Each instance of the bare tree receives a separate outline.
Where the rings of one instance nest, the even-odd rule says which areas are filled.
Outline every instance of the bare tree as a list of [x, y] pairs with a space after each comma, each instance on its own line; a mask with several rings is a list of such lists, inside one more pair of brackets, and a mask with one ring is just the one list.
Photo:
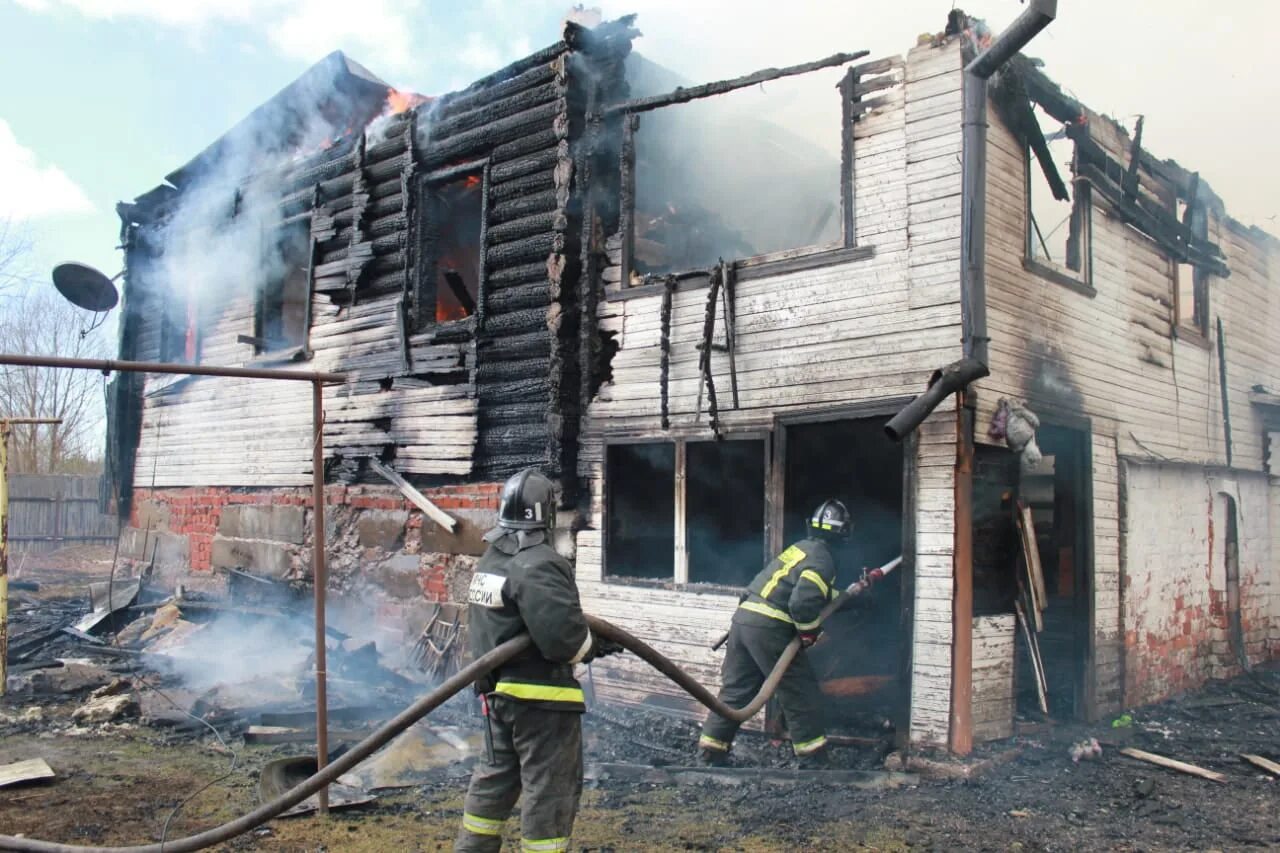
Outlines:
[[24, 226], [4, 217], [0, 217], [0, 293], [17, 285], [29, 283], [32, 279], [29, 261], [32, 245], [30, 237]]
[[[60, 426], [15, 426], [10, 441], [10, 469], [15, 473], [88, 473], [99, 469], [103, 442], [102, 431], [105, 415], [104, 378], [93, 371], [0, 366], [0, 417], [61, 418]], [[87, 317], [50, 288], [30, 289], [23, 295], [0, 296], [0, 352], [28, 355], [51, 355], [82, 358], [106, 358], [107, 349], [106, 335], [100, 331], [82, 334]]]

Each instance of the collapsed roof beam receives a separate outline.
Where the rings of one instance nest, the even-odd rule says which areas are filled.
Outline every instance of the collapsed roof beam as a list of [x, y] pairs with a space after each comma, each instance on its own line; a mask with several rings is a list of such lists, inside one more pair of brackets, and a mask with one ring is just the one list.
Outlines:
[[668, 93], [623, 102], [609, 106], [603, 112], [604, 117], [619, 113], [641, 113], [693, 100], [726, 93], [776, 79], [803, 74], [820, 69], [843, 65], [866, 56], [870, 51], [863, 50], [851, 53], [838, 53], [820, 60], [782, 68], [769, 68], [736, 78], [686, 88], [680, 87]]

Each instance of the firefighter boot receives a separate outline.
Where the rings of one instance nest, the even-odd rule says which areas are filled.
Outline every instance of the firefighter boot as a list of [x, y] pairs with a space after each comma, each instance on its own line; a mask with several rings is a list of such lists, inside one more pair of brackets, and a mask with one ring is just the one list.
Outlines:
[[698, 763], [701, 766], [712, 767], [726, 767], [730, 764], [728, 751], [704, 747], [699, 749], [698, 758]]
[[824, 747], [811, 752], [798, 756], [798, 764], [800, 769], [809, 770], [821, 770], [830, 769], [830, 762], [828, 750]]

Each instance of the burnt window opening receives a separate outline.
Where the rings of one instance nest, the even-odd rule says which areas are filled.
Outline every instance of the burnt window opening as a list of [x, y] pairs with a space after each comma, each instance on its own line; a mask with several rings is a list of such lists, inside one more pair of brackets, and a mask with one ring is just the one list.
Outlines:
[[627, 285], [641, 283], [646, 276], [710, 269], [721, 259], [757, 258], [785, 251], [821, 251], [851, 244], [852, 235], [843, 235], [842, 192], [842, 121], [851, 88], [838, 85], [848, 69], [828, 68], [709, 98], [664, 107], [631, 117], [627, 126], [634, 162], [623, 164], [634, 190], [623, 198], [631, 204]]
[[606, 457], [607, 509], [605, 569], [607, 576], [743, 587], [760, 571], [765, 556], [766, 486], [766, 446], [763, 439], [732, 438], [719, 441], [694, 441], [670, 443], [610, 445]]
[[609, 576], [669, 580], [673, 577], [675, 535], [675, 445], [667, 443], [609, 445], [606, 454], [607, 512], [605, 571]]
[[417, 327], [463, 319], [476, 315], [480, 299], [484, 202], [486, 192], [483, 167], [440, 180], [432, 180], [430, 175], [422, 182], [419, 200], [421, 235], [419, 242], [421, 273], [417, 303]]
[[[1207, 340], [1209, 336], [1209, 273], [1202, 268], [1189, 263], [1175, 261], [1174, 303], [1175, 309], [1175, 327], [1180, 335]], [[1207, 213], [1200, 204], [1189, 207], [1185, 201], [1179, 199], [1176, 204], [1178, 220], [1189, 226], [1195, 240], [1207, 241], [1209, 226]]]
[[270, 277], [257, 292], [254, 330], [251, 342], [259, 354], [304, 346], [307, 338], [308, 308], [310, 297], [309, 269], [310, 263], [310, 237], [308, 228], [294, 227], [282, 234], [277, 244], [277, 261]]
[[684, 523], [688, 564], [688, 582], [746, 586], [761, 568], [765, 546], [765, 446], [762, 440], [726, 440], [687, 443], [685, 458], [686, 517]]
[[[1088, 183], [1074, 180], [1064, 199], [1057, 197], [1032, 146], [1029, 142], [1025, 149], [1025, 189], [1026, 211], [1025, 260], [1031, 269], [1047, 273], [1052, 278], [1078, 283], [1091, 288], [1090, 210], [1091, 198]], [[1052, 162], [1059, 175], [1075, 175], [1077, 171], [1077, 146], [1068, 136], [1066, 127], [1040, 109], [1034, 109], [1033, 113], [1045, 142], [1041, 150]]]

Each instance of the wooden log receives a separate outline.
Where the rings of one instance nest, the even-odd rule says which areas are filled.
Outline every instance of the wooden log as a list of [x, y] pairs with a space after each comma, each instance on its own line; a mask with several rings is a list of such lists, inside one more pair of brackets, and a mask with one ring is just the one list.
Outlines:
[[554, 173], [549, 170], [527, 174], [513, 179], [505, 183], [492, 185], [489, 189], [489, 199], [496, 207], [503, 202], [544, 192], [555, 190]]
[[554, 149], [540, 150], [528, 156], [506, 162], [494, 167], [491, 171], [491, 185], [496, 186], [516, 178], [539, 172], [550, 172], [561, 157], [569, 155], [568, 144], [566, 140]]
[[480, 154], [501, 145], [528, 137], [534, 131], [552, 128], [555, 119], [565, 113], [567, 106], [564, 97], [553, 100], [479, 128], [445, 139], [434, 140], [424, 152], [423, 167], [435, 168], [464, 156]]
[[550, 255], [562, 253], [565, 247], [565, 237], [563, 233], [551, 231], [544, 231], [528, 237], [510, 242], [489, 245], [485, 253], [485, 262], [488, 270], [496, 271], [503, 267], [523, 265], [539, 261], [545, 262]]
[[1267, 771], [1276, 776], [1280, 776], [1280, 764], [1264, 757], [1253, 754], [1240, 754], [1240, 757], [1251, 764]]
[[391, 180], [399, 177], [412, 162], [412, 158], [409, 152], [405, 151], [398, 155], [365, 167], [365, 172], [368, 182], [372, 184]]
[[550, 355], [550, 337], [545, 330], [534, 330], [536, 331], [484, 339], [478, 345], [478, 358], [482, 361], [497, 361], [530, 358], [547, 359]]
[[535, 308], [490, 316], [487, 321], [485, 332], [487, 336], [515, 333], [539, 329], [547, 330], [547, 309]]
[[545, 280], [518, 287], [513, 287], [489, 293], [486, 304], [489, 316], [535, 308], [545, 309], [550, 303], [550, 290], [549, 285]]
[[565, 134], [553, 126], [545, 130], [538, 130], [497, 146], [490, 152], [490, 162], [495, 165], [531, 154], [537, 151], [557, 148], [565, 139]]
[[545, 283], [548, 278], [548, 273], [545, 258], [541, 261], [518, 266], [509, 266], [491, 272], [487, 279], [491, 295], [495, 292], [504, 288], [523, 285], [531, 283]]
[[1126, 747], [1119, 750], [1120, 753], [1129, 757], [1169, 769], [1224, 784], [1228, 781], [1227, 777], [1223, 774], [1212, 771], [1187, 763], [1131, 747]]
[[492, 125], [501, 120], [555, 100], [564, 96], [566, 88], [552, 79], [502, 98], [492, 98], [477, 104], [471, 110], [457, 111], [431, 122], [429, 140], [445, 140], [480, 127]]
[[531, 403], [510, 403], [481, 407], [479, 414], [479, 420], [485, 427], [500, 424], [516, 424], [530, 422], [546, 416], [546, 405], [540, 401]]
[[474, 85], [463, 92], [456, 95], [446, 97], [428, 118], [432, 121], [442, 118], [447, 118], [476, 108], [481, 105], [509, 97], [520, 92], [549, 82], [555, 79], [558, 72], [552, 60], [548, 60], [500, 83], [478, 88]]
[[493, 205], [490, 209], [489, 222], [494, 225], [531, 215], [548, 213], [562, 206], [561, 197], [567, 202], [567, 194], [553, 189], [521, 196]]
[[550, 390], [549, 379], [545, 375], [531, 379], [499, 383], [485, 384], [476, 389], [483, 404], [495, 404], [529, 402], [537, 402], [545, 406]]
[[487, 90], [496, 89], [498, 85], [515, 79], [533, 69], [549, 65], [570, 49], [568, 43], [561, 40], [474, 82], [456, 94], [447, 95], [442, 99], [441, 110], [464, 102], [467, 97], [483, 93]]
[[567, 226], [567, 218], [563, 213], [551, 212], [528, 216], [498, 225], [490, 226], [488, 232], [491, 245], [511, 242], [553, 231], [564, 231]]
[[609, 106], [604, 112], [605, 115], [624, 113], [635, 114], [714, 95], [722, 94], [772, 80], [845, 64], [868, 55], [869, 51], [863, 50], [852, 53], [837, 53], [823, 59], [783, 68], [768, 68], [740, 77], [687, 88], [681, 87], [665, 94], [632, 100]]
[[547, 375], [550, 370], [547, 358], [540, 359], [524, 359], [516, 361], [483, 361], [477, 368], [477, 380], [483, 382], [504, 382], [537, 377]]
[[398, 474], [375, 459], [370, 459], [368, 464], [373, 471], [397, 487], [405, 497], [431, 519], [452, 533], [456, 525], [456, 520], [441, 510]]

